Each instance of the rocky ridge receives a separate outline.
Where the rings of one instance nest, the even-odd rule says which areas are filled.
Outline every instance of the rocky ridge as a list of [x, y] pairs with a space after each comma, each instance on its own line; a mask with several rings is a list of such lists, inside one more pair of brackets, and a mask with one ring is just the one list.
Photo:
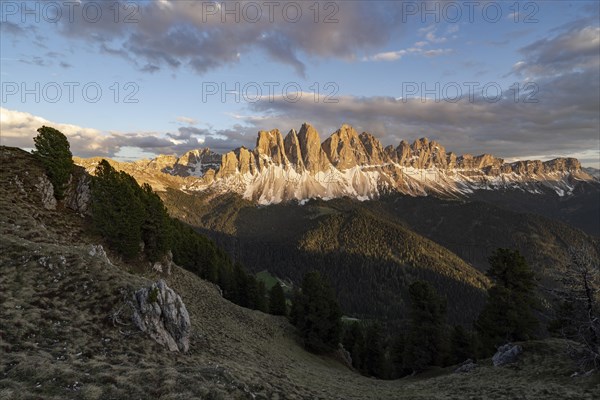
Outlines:
[[[468, 195], [477, 190], [516, 189], [536, 193], [549, 188], [561, 196], [570, 195], [576, 181], [590, 181], [594, 178], [586, 173], [576, 158], [560, 158], [544, 162], [538, 160], [507, 163], [502, 159], [489, 154], [474, 156], [470, 154], [458, 155], [448, 151], [437, 141], [422, 138], [411, 143], [402, 140], [399, 145], [385, 147], [369, 132], [359, 133], [346, 123], [323, 142], [315, 128], [305, 122], [298, 133], [293, 129], [284, 137], [278, 129], [259, 132], [255, 149], [238, 148], [221, 156], [207, 149], [193, 150], [178, 158], [173, 156], [160, 156], [152, 160], [137, 161], [121, 167], [131, 173], [131, 169], [168, 175], [178, 178], [171, 187], [188, 191], [213, 191], [217, 193], [235, 192], [259, 204], [269, 204], [292, 200], [303, 201], [312, 198], [352, 197], [361, 200], [374, 199], [385, 193], [396, 192], [414, 196], [434, 194], [446, 197], [458, 197]], [[81, 164], [94, 169], [89, 160], [76, 160]]]

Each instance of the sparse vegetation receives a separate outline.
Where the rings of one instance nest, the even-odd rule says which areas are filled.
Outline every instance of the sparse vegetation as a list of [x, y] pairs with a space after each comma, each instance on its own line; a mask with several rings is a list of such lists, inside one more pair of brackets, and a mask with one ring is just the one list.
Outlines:
[[157, 287], [155, 287], [149, 292], [148, 296], [148, 300], [150, 303], [154, 303], [158, 301], [158, 297], [159, 291]]

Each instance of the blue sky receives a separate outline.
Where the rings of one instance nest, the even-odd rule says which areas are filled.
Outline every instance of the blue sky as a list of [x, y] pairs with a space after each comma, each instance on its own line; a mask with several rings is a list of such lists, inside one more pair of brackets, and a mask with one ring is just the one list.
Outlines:
[[[16, 2], [2, 0], [1, 20], [2, 144], [30, 147], [38, 123], [47, 122], [59, 126], [70, 137], [74, 153], [84, 156], [134, 157], [162, 153], [182, 153], [193, 148], [208, 146], [222, 152], [242, 145], [253, 148], [257, 130], [279, 128], [284, 133], [306, 121], [315, 125], [323, 140], [343, 123], [371, 132], [386, 145], [427, 136], [438, 140], [457, 153], [493, 153], [508, 159], [577, 156], [587, 165], [598, 166], [600, 155], [599, 76], [600, 61], [599, 14], [597, 2], [575, 1], [468, 2], [372, 1], [317, 2], [279, 1], [270, 23], [266, 2], [143, 1], [139, 2], [89, 1], [68, 4], [62, 1]], [[251, 89], [238, 102], [231, 93], [222, 102], [221, 87], [234, 91], [236, 87], [261, 87], [262, 95], [256, 97]], [[297, 103], [281, 95], [285, 85], [302, 92]], [[535, 88], [529, 103], [514, 98], [517, 86], [522, 97]], [[272, 100], [268, 95], [268, 85], [277, 83]], [[467, 85], [479, 84], [470, 100]], [[455, 96], [460, 86], [463, 96], [456, 102], [447, 101]], [[297, 22], [291, 21], [297, 8], [303, 11]], [[217, 94], [205, 93], [208, 88], [219, 87]], [[252, 21], [258, 9], [263, 14], [258, 21]], [[485, 98], [480, 91], [485, 84], [489, 89]], [[334, 103], [322, 103], [328, 93]], [[96, 87], [103, 91], [95, 103]], [[223, 8], [240, 12], [224, 15]], [[81, 90], [87, 84], [89, 99]], [[69, 100], [69, 85], [75, 89]], [[321, 93], [317, 103], [314, 92]]]

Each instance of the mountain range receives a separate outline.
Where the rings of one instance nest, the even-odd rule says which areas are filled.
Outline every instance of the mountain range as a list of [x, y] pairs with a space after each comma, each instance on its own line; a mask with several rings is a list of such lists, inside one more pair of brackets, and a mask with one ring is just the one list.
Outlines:
[[[312, 198], [328, 199], [346, 197], [362, 200], [376, 199], [387, 193], [397, 193], [418, 196], [433, 194], [442, 197], [459, 198], [479, 190], [517, 189], [531, 193], [539, 193], [548, 188], [561, 197], [571, 195], [577, 182], [597, 180], [581, 168], [580, 162], [573, 158], [559, 158], [544, 162], [538, 160], [507, 163], [502, 159], [489, 154], [474, 156], [469, 154], [459, 155], [448, 151], [437, 141], [422, 138], [410, 144], [403, 140], [395, 147], [390, 145], [384, 148], [378, 139], [366, 132], [360, 134], [352, 127], [345, 124], [323, 142], [315, 128], [305, 123], [298, 132], [292, 130], [284, 137], [278, 129], [259, 132], [254, 150], [242, 147], [221, 155], [205, 148], [189, 151], [181, 156], [161, 155], [151, 160], [136, 161], [124, 169], [166, 174], [184, 179], [171, 181], [167, 186], [189, 192], [238, 193], [245, 199], [264, 205], [293, 200], [302, 202]], [[81, 165], [90, 164], [83, 160], [78, 160]]]

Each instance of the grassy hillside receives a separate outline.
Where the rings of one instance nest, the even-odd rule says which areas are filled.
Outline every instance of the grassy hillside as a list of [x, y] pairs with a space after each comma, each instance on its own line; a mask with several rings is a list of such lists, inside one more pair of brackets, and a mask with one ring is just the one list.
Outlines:
[[[43, 173], [41, 167], [27, 154], [19, 150], [0, 148], [0, 351], [0, 399], [120, 399], [124, 398], [163, 399], [438, 399], [490, 398], [593, 399], [599, 391], [597, 376], [569, 378], [575, 366], [564, 354], [567, 343], [558, 341], [524, 343], [525, 353], [515, 366], [503, 368], [492, 367], [489, 360], [481, 360], [479, 369], [467, 374], [452, 374], [451, 368], [431, 371], [424, 375], [396, 381], [379, 381], [360, 376], [333, 359], [304, 352], [292, 328], [285, 319], [241, 308], [223, 299], [213, 285], [180, 268], [174, 268], [170, 275], [159, 274], [147, 266], [124, 263], [109, 252], [108, 259], [90, 253], [91, 246], [99, 243], [97, 237], [89, 235], [83, 218], [59, 205], [56, 211], [44, 209], [36, 185]], [[182, 296], [190, 315], [192, 330], [189, 354], [171, 353], [137, 330], [130, 321], [126, 304], [132, 292], [161, 277]]]

